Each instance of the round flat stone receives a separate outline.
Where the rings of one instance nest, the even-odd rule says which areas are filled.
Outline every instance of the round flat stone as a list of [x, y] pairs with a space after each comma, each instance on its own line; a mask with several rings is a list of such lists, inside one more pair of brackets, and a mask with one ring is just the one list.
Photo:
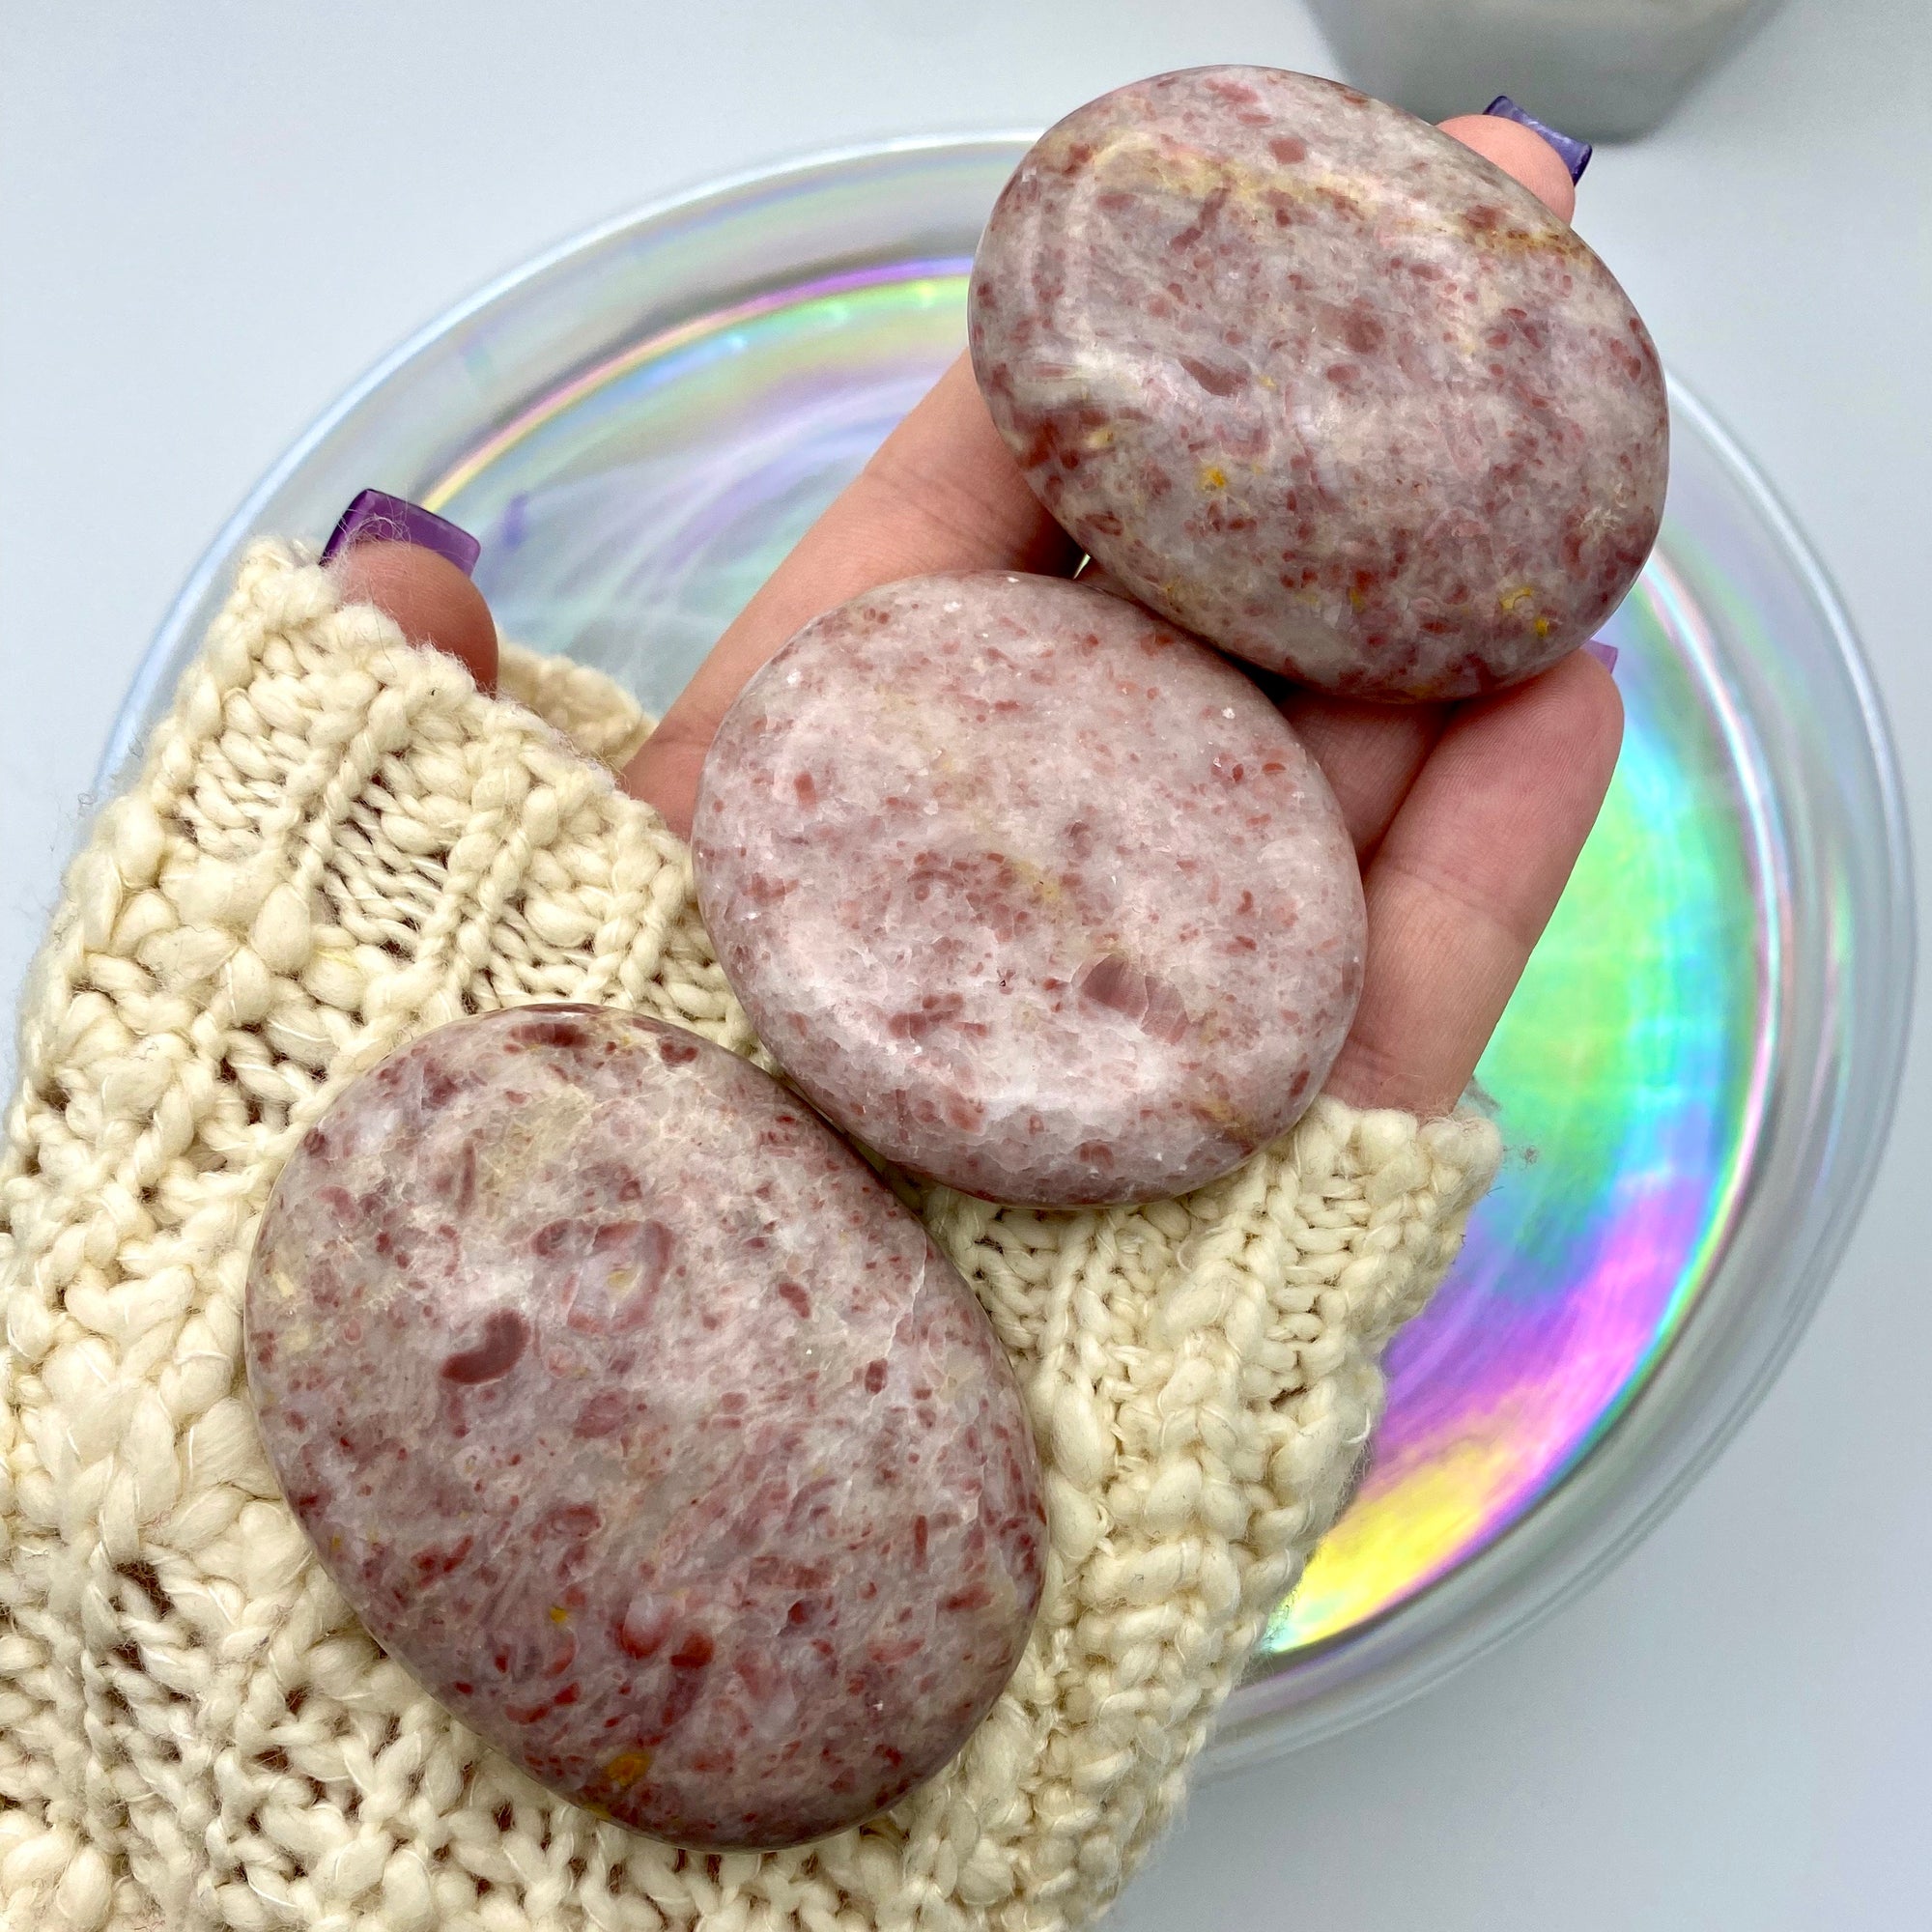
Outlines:
[[1347, 1036], [1360, 982], [1365, 915], [1355, 858], [1327, 784], [1280, 713], [1247, 677], [1197, 641], [1122, 599], [1065, 581], [987, 573], [918, 578], [869, 593], [810, 623], [749, 684], [725, 718], [705, 762], [693, 832], [700, 903], [726, 975], [761, 1037], [793, 1079], [835, 1122], [903, 1168], [990, 1199], [1043, 1207], [1140, 1201], [1180, 1193], [1226, 1172], [1299, 1118]]
[[348, 1089], [286, 1164], [264, 1217], [247, 1282], [245, 1356], [264, 1438], [285, 1492], [327, 1569], [378, 1639], [464, 1720], [552, 1788], [637, 1829], [689, 1846], [768, 1848], [802, 1842], [875, 1814], [944, 1766], [995, 1700], [1021, 1654], [1041, 1585], [1044, 1528], [1035, 1450], [1009, 1363], [967, 1286], [868, 1168], [783, 1089], [745, 1062], [685, 1031], [601, 1008], [523, 1007], [433, 1031]]
[[1269, 69], [1222, 67], [1170, 73], [1105, 95], [1056, 125], [1026, 156], [997, 203], [977, 256], [968, 313], [973, 362], [993, 418], [1051, 514], [1139, 600], [1239, 657], [1332, 692], [1407, 700], [1462, 697], [1533, 675], [1588, 639], [1619, 603], [1649, 553], [1660, 524], [1668, 461], [1663, 376], [1648, 333], [1617, 282], [1570, 227], [1499, 169], [1434, 128], [1336, 83]]

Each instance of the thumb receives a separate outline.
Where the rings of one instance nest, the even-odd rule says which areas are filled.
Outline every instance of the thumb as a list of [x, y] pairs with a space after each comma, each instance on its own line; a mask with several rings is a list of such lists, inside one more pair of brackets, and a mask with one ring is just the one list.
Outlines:
[[357, 495], [335, 527], [320, 558], [335, 579], [343, 602], [373, 605], [391, 618], [411, 642], [445, 651], [463, 663], [482, 691], [494, 693], [498, 669], [498, 640], [488, 604], [469, 576], [481, 548], [472, 536], [422, 507], [370, 489]]

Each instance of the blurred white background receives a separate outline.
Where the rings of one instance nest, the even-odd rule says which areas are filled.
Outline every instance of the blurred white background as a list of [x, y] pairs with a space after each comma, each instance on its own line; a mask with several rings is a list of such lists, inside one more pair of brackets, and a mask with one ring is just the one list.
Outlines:
[[[148, 639], [194, 559], [259, 474], [325, 405], [407, 332], [536, 249], [667, 189], [768, 159], [888, 133], [1040, 125], [1107, 87], [1163, 68], [1232, 59], [1333, 71], [1333, 60], [1296, 0], [821, 0], [669, 6], [661, 0], [336, 0], [327, 8], [179, 0], [165, 8], [0, 0], [0, 996], [10, 1000], [36, 941], [111, 717]], [[1932, 1925], [1932, 1262], [1923, 1227], [1932, 1098], [1921, 1043], [1878, 1190], [1820, 1316], [1764, 1407], [1675, 1517], [1594, 1593], [1423, 1699], [1342, 1740], [1199, 1790], [1188, 1820], [1112, 1922], [1123, 1932], [1318, 1925], [1325, 1932], [1598, 1932], [1598, 1928], [1897, 1928]], [[1655, 136], [1597, 156], [1577, 221], [1628, 286], [1664, 353], [1770, 474], [1838, 582], [1890, 707], [1924, 854], [1932, 845], [1923, 757], [1932, 707], [1922, 588], [1932, 546], [1925, 470], [1932, 442], [1932, 13], [1923, 0], [1793, 0]]]

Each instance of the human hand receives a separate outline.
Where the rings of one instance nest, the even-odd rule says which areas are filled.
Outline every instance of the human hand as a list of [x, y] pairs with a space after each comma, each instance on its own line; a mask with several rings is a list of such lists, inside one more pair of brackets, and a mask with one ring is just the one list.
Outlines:
[[[1622, 703], [1605, 666], [1580, 651], [1535, 679], [1495, 696], [1446, 705], [1380, 705], [1285, 689], [1281, 706], [1323, 769], [1339, 802], [1361, 861], [1370, 924], [1364, 985], [1353, 1027], [1325, 1088], [1359, 1107], [1394, 1107], [1428, 1117], [1449, 1111], [1460, 1097], [1554, 907], [1605, 795], [1621, 740]], [[943, 570], [1007, 570], [1069, 575], [1080, 554], [1036, 499], [989, 418], [963, 356], [900, 425], [739, 615], [621, 778], [625, 787], [688, 835], [700, 768], [717, 725], [744, 684], [810, 619], [877, 584]], [[380, 606], [413, 639], [457, 654], [486, 689], [496, 680], [497, 636], [482, 596], [455, 565], [413, 545], [355, 544], [336, 562], [345, 596]], [[1565, 163], [1540, 135], [1511, 121], [1476, 114], [1441, 124], [1569, 218], [1576, 196]]]

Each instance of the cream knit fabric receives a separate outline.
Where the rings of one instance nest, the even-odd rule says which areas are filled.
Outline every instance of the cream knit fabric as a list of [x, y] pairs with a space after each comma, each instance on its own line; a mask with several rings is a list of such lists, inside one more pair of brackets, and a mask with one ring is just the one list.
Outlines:
[[1099, 1913], [1179, 1801], [1184, 1772], [1264, 1622], [1338, 1508], [1380, 1403], [1379, 1350], [1440, 1278], [1499, 1156], [1494, 1129], [1468, 1117], [1427, 1123], [1320, 1100], [1295, 1132], [1213, 1188], [1140, 1209], [1050, 1214], [1005, 1209], [939, 1190], [910, 1198], [975, 1288], [1020, 1369], [1046, 1463], [1052, 1550], [1043, 1611], [1015, 1681], [957, 1761], [888, 1819], [793, 1854], [687, 1857], [552, 1798], [453, 1721], [375, 1646], [310, 1554], [263, 1457], [240, 1367], [242, 1288], [256, 1218], [283, 1157], [343, 1084], [432, 1023], [533, 998], [604, 1001], [685, 1024], [742, 1052], [754, 1046], [696, 918], [684, 848], [610, 776], [648, 727], [596, 673], [510, 653], [499, 702], [368, 608], [338, 610], [326, 574], [268, 544], [255, 550], [130, 791], [103, 813], [76, 866], [22, 1019], [21, 1086], [7, 1124], [0, 1418], [0, 1916], [14, 1928], [685, 1928], [723, 1932], [1071, 1927]]

